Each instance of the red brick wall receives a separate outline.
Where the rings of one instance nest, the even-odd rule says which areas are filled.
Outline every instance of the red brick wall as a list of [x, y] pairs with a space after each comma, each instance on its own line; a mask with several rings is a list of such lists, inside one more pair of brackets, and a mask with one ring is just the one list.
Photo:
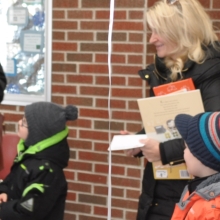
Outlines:
[[[112, 117], [109, 121], [108, 108], [109, 80], [107, 60], [108, 54], [109, 4], [111, 0], [73, 0], [65, 1], [55, 0], [53, 4], [53, 95], [52, 100], [61, 104], [72, 103], [79, 107], [79, 120], [71, 125], [71, 134], [69, 141], [71, 148], [71, 157], [69, 166], [66, 170], [66, 174], [69, 184], [69, 191], [67, 199], [65, 220], [84, 219], [107, 219], [108, 170], [108, 166], [109, 128], [110, 122], [111, 135], [118, 134], [120, 130], [138, 131], [141, 127], [140, 117], [137, 106], [136, 99], [142, 96], [146, 89], [142, 89], [142, 82], [137, 75], [137, 71], [142, 68], [145, 61], [144, 44], [145, 35], [143, 28], [144, 0], [115, 0], [114, 28], [113, 37], [111, 104]], [[126, 157], [123, 152], [117, 152], [112, 154], [112, 219], [135, 219], [137, 204], [137, 199], [140, 193], [142, 166], [138, 164], [137, 159]]]
[[[68, 167], [65, 171], [69, 187], [64, 220], [107, 220], [108, 170], [108, 159], [109, 155], [107, 149], [113, 134], [118, 134], [120, 130], [138, 131], [142, 127], [141, 120], [136, 100], [147, 95], [147, 86], [138, 78], [137, 71], [145, 67], [147, 63], [151, 62], [154, 50], [152, 46], [145, 49], [147, 36], [144, 26], [144, 13], [147, 7], [147, 0], [115, 0], [115, 9], [114, 20], [112, 66], [111, 111], [113, 115], [109, 116], [108, 109], [109, 78], [107, 60], [108, 50], [109, 6], [110, 0], [53, 0], [53, 24], [52, 77], [52, 101], [61, 104], [76, 104], [79, 109], [79, 119], [74, 123], [69, 123], [70, 132], [69, 141], [71, 152], [71, 156]], [[144, 160], [139, 164], [137, 159], [126, 157], [122, 151], [112, 153], [112, 219], [122, 219], [131, 220], [135, 219], [138, 198], [140, 191]], [[8, 106], [4, 105], [0, 107], [5, 115], [7, 132], [16, 132], [16, 123], [20, 118], [24, 108], [19, 106]], [[219, 0], [200, 0], [214, 20], [215, 26], [220, 27], [220, 5]], [[148, 4], [152, 5], [155, 0], [148, 0]]]

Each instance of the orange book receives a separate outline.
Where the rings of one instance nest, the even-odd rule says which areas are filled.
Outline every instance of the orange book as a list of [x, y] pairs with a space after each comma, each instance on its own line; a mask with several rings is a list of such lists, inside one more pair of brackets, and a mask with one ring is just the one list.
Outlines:
[[188, 91], [191, 90], [195, 90], [195, 87], [193, 83], [192, 78], [188, 78], [190, 79], [181, 80], [176, 82], [173, 82], [166, 84], [155, 87], [153, 87], [153, 89], [155, 96], [159, 96], [175, 92], [180, 90], [184, 90]]

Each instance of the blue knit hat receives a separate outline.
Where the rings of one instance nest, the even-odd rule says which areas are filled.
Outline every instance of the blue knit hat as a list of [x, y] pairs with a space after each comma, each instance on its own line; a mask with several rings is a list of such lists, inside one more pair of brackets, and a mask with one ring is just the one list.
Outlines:
[[220, 112], [208, 112], [202, 113], [197, 115], [193, 117], [189, 115], [183, 114], [177, 115], [175, 119], [175, 124], [180, 134], [187, 144], [189, 149], [194, 156], [199, 160], [206, 166], [212, 168], [212, 169], [220, 172]]

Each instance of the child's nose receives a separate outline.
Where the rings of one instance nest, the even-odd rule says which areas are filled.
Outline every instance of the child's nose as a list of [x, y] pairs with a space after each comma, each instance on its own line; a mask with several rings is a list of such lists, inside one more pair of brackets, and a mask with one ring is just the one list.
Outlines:
[[17, 122], [20, 127], [22, 124], [22, 120], [21, 119]]

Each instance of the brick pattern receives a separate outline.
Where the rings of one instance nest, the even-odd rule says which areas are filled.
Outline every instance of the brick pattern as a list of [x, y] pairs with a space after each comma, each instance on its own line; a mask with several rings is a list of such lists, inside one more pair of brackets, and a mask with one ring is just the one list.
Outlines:
[[[109, 88], [108, 61], [108, 41], [109, 15], [109, 0], [77, 0], [75, 4], [66, 8], [67, 2], [60, 6], [57, 0], [54, 2], [53, 15], [53, 99], [59, 96], [63, 97], [63, 104], [74, 103], [79, 107], [80, 117], [76, 124], [72, 129], [77, 131], [75, 137], [70, 136], [71, 151], [76, 153], [71, 158], [66, 173], [69, 184], [69, 190], [67, 199], [65, 220], [71, 219], [106, 219], [107, 214], [108, 174], [108, 167], [109, 125], [111, 129], [110, 137], [125, 129], [135, 132], [141, 128], [141, 121], [136, 99], [144, 96], [145, 90], [137, 74], [138, 70], [143, 68], [145, 59], [143, 41], [146, 37], [143, 31], [144, 0], [123, 1], [119, 0], [115, 1], [114, 28], [112, 50], [112, 73], [111, 80], [112, 84], [111, 95], [111, 118], [109, 122], [108, 101]], [[112, 219], [134, 219], [137, 207], [137, 199], [140, 192], [142, 170], [143, 164], [139, 165], [136, 159], [127, 157], [121, 152], [112, 153]]]
[[[68, 140], [70, 147], [70, 161], [65, 173], [69, 187], [64, 220], [107, 220], [108, 168], [109, 154], [107, 150], [111, 139], [114, 134], [118, 134], [120, 130], [127, 130], [135, 132], [141, 129], [142, 125], [136, 99], [147, 96], [149, 92], [147, 84], [139, 79], [137, 72], [153, 60], [154, 47], [146, 43], [147, 35], [144, 28], [145, 27], [144, 14], [147, 8], [146, 1], [150, 7], [156, 0], [115, 0], [114, 27], [112, 39], [112, 52], [111, 99], [110, 103], [111, 115], [109, 115], [108, 103], [109, 85], [108, 64], [108, 37], [110, 0], [53, 0], [53, 9], [52, 76], [52, 101], [63, 105], [74, 104], [79, 107], [79, 119], [73, 123], [69, 123], [70, 132]], [[123, 152], [112, 152], [112, 220], [117, 219], [134, 220], [136, 213], [138, 196], [141, 188], [141, 180], [145, 161], [138, 162], [135, 158], [126, 157]], [[0, 107], [5, 116], [7, 132], [16, 132], [16, 122], [22, 117], [24, 108], [20, 106], [4, 106]], [[212, 18], [215, 26], [220, 28], [220, 5], [219, 0], [200, 0]]]

